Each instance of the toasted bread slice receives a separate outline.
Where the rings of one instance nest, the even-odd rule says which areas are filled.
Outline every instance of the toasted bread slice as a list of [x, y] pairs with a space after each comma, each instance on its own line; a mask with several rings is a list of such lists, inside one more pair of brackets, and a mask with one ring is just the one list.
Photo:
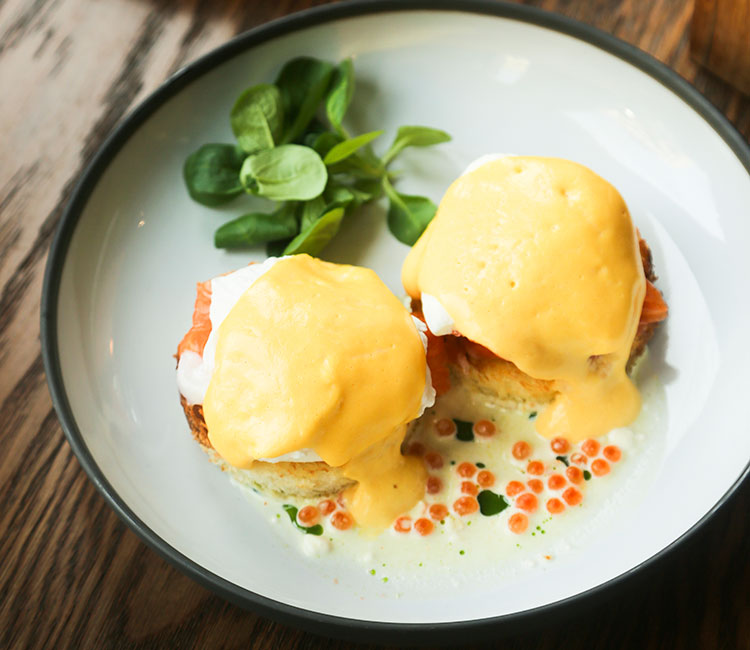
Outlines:
[[[509, 361], [497, 357], [475, 354], [470, 347], [465, 347], [463, 353], [458, 354], [455, 362], [449, 364], [451, 381], [466, 390], [479, 393], [498, 406], [523, 410], [533, 410], [550, 403], [558, 392], [554, 381], [537, 379], [526, 374]], [[639, 328], [631, 350], [631, 354], [628, 363], [629, 372], [637, 360], [643, 353], [656, 328], [657, 323], [650, 323]]]
[[194, 438], [212, 461], [241, 485], [265, 494], [271, 494], [279, 497], [318, 498], [334, 495], [353, 485], [354, 481], [345, 477], [341, 469], [332, 467], [323, 462], [283, 462], [273, 463], [257, 461], [248, 469], [239, 469], [228, 464], [211, 446], [201, 405], [189, 405], [182, 395], [181, 403]]

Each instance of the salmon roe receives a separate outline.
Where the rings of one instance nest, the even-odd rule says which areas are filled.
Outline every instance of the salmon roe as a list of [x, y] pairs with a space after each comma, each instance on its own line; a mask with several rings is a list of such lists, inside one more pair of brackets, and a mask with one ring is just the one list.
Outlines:
[[531, 453], [531, 447], [528, 442], [524, 441], [518, 441], [513, 445], [512, 452], [513, 457], [519, 460], [523, 460], [529, 457]]
[[579, 490], [573, 487], [568, 487], [562, 494], [564, 501], [570, 506], [574, 506], [579, 504], [583, 501], [583, 496]]
[[542, 475], [544, 471], [544, 464], [540, 461], [530, 461], [527, 466], [527, 473], [533, 475]]
[[517, 481], [510, 481], [506, 487], [506, 492], [507, 496], [512, 497], [517, 495], [524, 491], [524, 486], [521, 482]]
[[480, 487], [487, 488], [492, 487], [495, 483], [495, 476], [491, 471], [487, 470], [483, 470], [478, 473], [476, 480]]
[[475, 497], [469, 496], [464, 496], [459, 498], [454, 502], [453, 507], [454, 511], [460, 515], [466, 515], [474, 513], [479, 509], [479, 505]]
[[398, 532], [402, 533], [406, 533], [410, 531], [412, 527], [412, 519], [408, 516], [400, 516], [394, 523], [394, 529]]
[[571, 466], [566, 469], [566, 474], [571, 483], [578, 484], [582, 483], [584, 479], [582, 470], [579, 467]]
[[435, 494], [439, 493], [442, 489], [442, 483], [441, 479], [436, 476], [429, 476], [426, 482], [426, 490], [428, 494]]
[[452, 419], [443, 418], [438, 420], [435, 426], [438, 435], [443, 436], [449, 436], [453, 435], [456, 431], [456, 426]]
[[521, 534], [527, 530], [528, 526], [528, 518], [525, 514], [521, 513], [515, 513], [509, 518], [508, 523], [509, 528], [513, 533], [517, 534]]
[[621, 451], [618, 446], [612, 445], [607, 445], [603, 450], [603, 454], [609, 461], [614, 462], [618, 462], [621, 458]]
[[331, 500], [327, 499], [322, 501], [318, 504], [318, 508], [323, 515], [328, 515], [334, 511], [337, 505]]
[[472, 482], [468, 481], [463, 481], [461, 484], [461, 492], [468, 495], [472, 496], [476, 496], [479, 492], [477, 485]]
[[457, 472], [461, 477], [468, 478], [472, 477], [476, 472], [476, 467], [473, 463], [465, 462], [461, 462], [457, 468]]
[[565, 505], [557, 498], [552, 498], [547, 501], [546, 506], [547, 510], [552, 514], [558, 514], [564, 511]]
[[552, 490], [560, 490], [566, 485], [567, 481], [562, 475], [558, 474], [554, 474], [549, 477], [548, 482], [548, 487]]
[[591, 464], [591, 469], [592, 473], [596, 476], [604, 476], [610, 472], [610, 467], [609, 463], [605, 460], [601, 459], [597, 459]]
[[599, 453], [600, 447], [600, 443], [592, 439], [588, 439], [582, 444], [581, 449], [587, 456], [591, 457], [595, 456]]
[[422, 536], [426, 536], [432, 533], [434, 529], [434, 523], [428, 519], [424, 518], [418, 518], [414, 523], [414, 529]]
[[444, 463], [442, 457], [439, 453], [434, 451], [429, 451], [424, 456], [424, 460], [428, 467], [432, 469], [438, 469], [442, 468]]
[[582, 453], [576, 452], [570, 456], [570, 460], [574, 463], [584, 465], [588, 463], [587, 457]]
[[411, 442], [406, 448], [404, 454], [412, 456], [422, 456], [425, 452], [425, 448], [423, 444], [419, 442]]
[[429, 508], [429, 514], [432, 519], [436, 520], [440, 520], [445, 519], [449, 512], [447, 507], [441, 503], [432, 504]]
[[480, 420], [474, 424], [474, 433], [481, 437], [489, 437], [494, 435], [496, 431], [495, 424], [488, 420]]
[[527, 483], [528, 487], [535, 493], [541, 493], [544, 488], [543, 482], [539, 479], [530, 479]]
[[521, 494], [516, 500], [515, 504], [519, 509], [524, 510], [528, 512], [535, 512], [538, 506], [538, 499], [534, 494], [528, 493]]
[[352, 527], [353, 523], [353, 519], [349, 513], [341, 511], [337, 511], [331, 515], [330, 521], [333, 527], [339, 530], [346, 530]]
[[551, 448], [555, 453], [562, 454], [566, 453], [569, 449], [570, 446], [568, 442], [565, 438], [557, 437], [552, 440], [550, 444]]
[[320, 520], [320, 512], [316, 506], [308, 505], [298, 511], [297, 516], [297, 520], [302, 526], [309, 527], [314, 525]]

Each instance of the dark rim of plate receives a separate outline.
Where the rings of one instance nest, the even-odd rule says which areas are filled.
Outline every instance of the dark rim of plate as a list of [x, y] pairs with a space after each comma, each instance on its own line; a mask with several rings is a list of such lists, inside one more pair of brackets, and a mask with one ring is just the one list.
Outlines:
[[695, 87], [648, 54], [598, 29], [566, 17], [529, 6], [510, 4], [496, 0], [353, 0], [307, 10], [281, 18], [241, 34], [177, 72], [131, 112], [106, 140], [84, 173], [63, 213], [52, 244], [45, 272], [41, 309], [41, 338], [43, 358], [53, 403], [69, 443], [88, 476], [116, 512], [141, 539], [164, 558], [196, 581], [232, 602], [277, 620], [321, 634], [354, 640], [447, 644], [527, 630], [532, 619], [539, 630], [540, 623], [557, 620], [594, 598], [612, 594], [612, 589], [662, 558], [702, 527], [732, 495], [750, 472], [750, 461], [737, 480], [707, 514], [679, 538], [647, 560], [605, 583], [568, 598], [529, 610], [483, 619], [443, 623], [393, 623], [344, 618], [306, 610], [273, 600], [245, 589], [214, 574], [179, 552], [144, 524], [110, 485], [86, 446], [67, 398], [58, 354], [57, 313], [61, 274], [73, 232], [92, 192], [106, 168], [130, 137], [160, 106], [186, 86], [220, 64], [269, 40], [316, 25], [345, 18], [386, 12], [423, 10], [473, 13], [505, 18], [536, 25], [577, 38], [626, 61], [658, 81], [696, 111], [720, 136], [750, 173], [750, 146], [725, 117]]

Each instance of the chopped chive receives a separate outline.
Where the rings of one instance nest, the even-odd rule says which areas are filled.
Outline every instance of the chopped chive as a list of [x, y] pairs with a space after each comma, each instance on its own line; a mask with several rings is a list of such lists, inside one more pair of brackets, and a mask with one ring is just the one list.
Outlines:
[[461, 441], [466, 442], [470, 442], [474, 440], [473, 423], [460, 420], [456, 419], [453, 419], [457, 429], [456, 438]]

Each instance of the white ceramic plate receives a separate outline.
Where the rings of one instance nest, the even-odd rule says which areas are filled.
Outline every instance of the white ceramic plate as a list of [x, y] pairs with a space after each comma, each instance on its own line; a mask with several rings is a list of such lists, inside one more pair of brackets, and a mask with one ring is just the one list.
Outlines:
[[[750, 275], [750, 175], [750, 151], [740, 135], [691, 87], [645, 54], [586, 26], [532, 9], [493, 2], [441, 2], [438, 11], [421, 2], [363, 2], [332, 6], [283, 19], [237, 38], [178, 74], [140, 106], [110, 138], [82, 180], [64, 216], [52, 248], [45, 280], [42, 323], [44, 356], [54, 402], [71, 444], [89, 475], [117, 511], [142, 538], [188, 574], [231, 599], [282, 619], [334, 633], [399, 633], [428, 630], [442, 635], [522, 620], [587, 595], [655, 558], [703, 520], [733, 491], [747, 472], [750, 446], [747, 423], [735, 414], [748, 393], [750, 310], [745, 287]], [[546, 571], [515, 580], [512, 590], [502, 583], [396, 596], [355, 573], [336, 584], [311, 561], [281, 544], [267, 523], [205, 458], [190, 437], [177, 398], [172, 352], [189, 324], [195, 283], [247, 263], [248, 254], [227, 254], [212, 247], [212, 232], [238, 208], [230, 204], [222, 216], [189, 200], [181, 179], [182, 160], [204, 141], [232, 141], [227, 112], [241, 88], [272, 78], [284, 61], [303, 54], [334, 60], [353, 56], [359, 82], [350, 124], [357, 132], [415, 122], [444, 128], [454, 136], [453, 143], [403, 159], [412, 170], [401, 189], [437, 198], [471, 160], [490, 150], [567, 157], [588, 165], [618, 186], [652, 249], [671, 316], [654, 343], [658, 371], [666, 389], [668, 427], [659, 468], [650, 478], [649, 499], [631, 504], [619, 520], [593, 537], [585, 549]], [[351, 224], [325, 254], [328, 259], [371, 266], [400, 295], [399, 269], [407, 249], [388, 234], [381, 210], [373, 210]]]

